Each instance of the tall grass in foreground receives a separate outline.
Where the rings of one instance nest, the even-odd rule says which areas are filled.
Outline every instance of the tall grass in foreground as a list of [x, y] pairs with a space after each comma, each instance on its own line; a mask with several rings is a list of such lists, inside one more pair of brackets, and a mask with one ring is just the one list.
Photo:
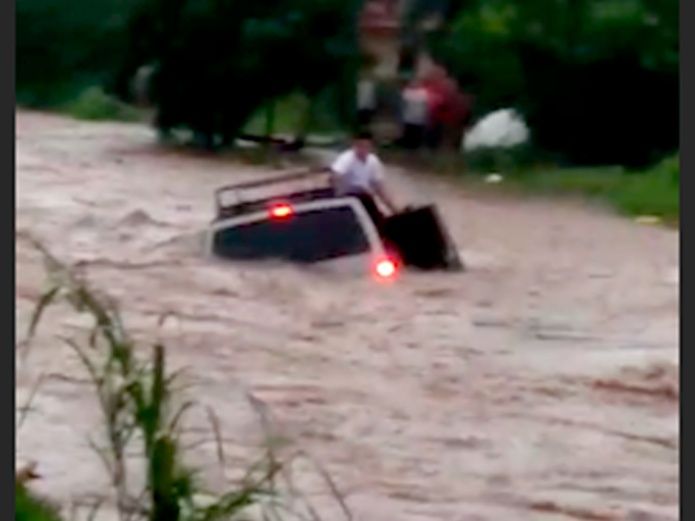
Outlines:
[[[142, 348], [136, 345], [123, 324], [116, 306], [95, 292], [40, 245], [35, 244], [45, 255], [51, 285], [37, 305], [29, 327], [29, 338], [35, 334], [45, 308], [59, 301], [67, 302], [77, 313], [85, 313], [94, 319], [93, 328], [84, 343], [68, 337], [61, 339], [71, 347], [88, 373], [102, 413], [106, 444], [91, 443], [108, 473], [115, 494], [118, 513], [122, 521], [211, 521], [241, 519], [248, 507], [255, 506], [261, 509], [264, 520], [277, 520], [286, 518], [320, 520], [319, 516], [308, 500], [292, 487], [291, 465], [294, 459], [309, 457], [299, 450], [279, 459], [276, 446], [269, 442], [262, 458], [249, 468], [241, 482], [224, 492], [216, 493], [201, 489], [195, 470], [183, 464], [184, 450], [181, 443], [183, 417], [196, 403], [190, 400], [175, 406], [173, 387], [179, 375], [167, 372], [165, 347], [159, 343], [152, 346], [149, 357], [140, 357]], [[133, 463], [128, 456], [135, 444], [142, 452], [146, 483], [143, 490], [132, 491]], [[224, 465], [224, 451], [216, 417], [213, 412], [209, 411], [220, 463]], [[318, 466], [321, 476], [325, 479], [347, 518], [351, 516], [330, 477]], [[286, 487], [292, 496], [288, 499], [280, 493]], [[260, 412], [256, 398], [250, 397]]]
[[18, 482], [15, 486], [15, 521], [62, 521], [58, 513], [54, 507], [43, 500], [32, 495], [27, 489], [25, 485]]

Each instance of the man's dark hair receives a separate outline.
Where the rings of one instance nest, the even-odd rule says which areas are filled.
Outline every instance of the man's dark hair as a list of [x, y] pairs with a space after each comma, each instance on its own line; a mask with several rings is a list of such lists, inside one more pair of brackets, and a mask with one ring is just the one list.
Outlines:
[[365, 140], [372, 141], [373, 137], [372, 133], [368, 130], [361, 130], [354, 133], [353, 138], [355, 140]]

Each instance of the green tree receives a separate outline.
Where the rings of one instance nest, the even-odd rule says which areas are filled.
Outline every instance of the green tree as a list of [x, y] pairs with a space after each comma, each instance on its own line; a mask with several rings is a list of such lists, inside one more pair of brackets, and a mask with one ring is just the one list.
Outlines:
[[675, 0], [526, 0], [520, 3], [509, 0], [470, 0], [463, 3], [456, 13], [428, 42], [433, 54], [455, 74], [463, 87], [476, 95], [478, 113], [512, 105], [522, 110], [531, 124], [536, 145], [557, 152], [575, 163], [616, 162], [635, 165], [653, 160], [655, 156], [674, 150], [678, 145], [678, 4]]
[[88, 87], [99, 86], [125, 100], [132, 100], [132, 83], [137, 70], [144, 65], [154, 66], [150, 92], [159, 114], [157, 125], [164, 131], [180, 126], [192, 129], [212, 145], [215, 137], [230, 141], [252, 114], [275, 99], [298, 91], [312, 99], [331, 91], [336, 92], [332, 109], [348, 117], [357, 59], [356, 18], [361, 0], [128, 0], [63, 0], [17, 0], [17, 97], [20, 104], [43, 107], [60, 105], [73, 99]]
[[101, 0], [97, 2], [89, 0], [18, 0], [16, 4], [16, 86], [18, 103], [34, 106], [52, 106], [74, 98], [83, 88], [107, 82], [121, 57], [125, 43], [126, 29], [129, 16], [139, 0]]
[[352, 0], [265, 0], [259, 3], [236, 0], [179, 0], [175, 2], [151, 1], [131, 20], [129, 46], [115, 86], [121, 97], [128, 97], [127, 84], [139, 66], [150, 63], [155, 65], [151, 95], [158, 110], [157, 126], [165, 132], [176, 127], [187, 127], [198, 133], [208, 146], [229, 142], [259, 108], [280, 97], [298, 91], [313, 97], [329, 86], [350, 81], [358, 58], [355, 33], [355, 17], [359, 2]]

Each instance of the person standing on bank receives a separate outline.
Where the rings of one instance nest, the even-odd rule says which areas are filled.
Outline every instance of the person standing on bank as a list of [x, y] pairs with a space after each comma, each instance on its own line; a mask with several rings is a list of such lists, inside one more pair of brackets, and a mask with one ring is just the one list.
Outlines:
[[405, 148], [412, 150], [418, 149], [423, 143], [428, 122], [428, 92], [419, 82], [411, 82], [402, 92], [402, 109], [403, 129], [402, 142]]
[[384, 216], [377, 205], [376, 198], [380, 199], [383, 204], [393, 213], [397, 213], [401, 210], [395, 203], [385, 185], [383, 164], [373, 151], [372, 137], [370, 132], [362, 131], [354, 136], [352, 147], [339, 155], [330, 167], [333, 177], [333, 185], [337, 196], [352, 196], [359, 199], [379, 230], [383, 222]]
[[374, 81], [364, 76], [363, 76], [357, 84], [357, 112], [358, 124], [363, 127], [367, 127], [371, 124], [376, 112], [377, 100], [376, 87]]

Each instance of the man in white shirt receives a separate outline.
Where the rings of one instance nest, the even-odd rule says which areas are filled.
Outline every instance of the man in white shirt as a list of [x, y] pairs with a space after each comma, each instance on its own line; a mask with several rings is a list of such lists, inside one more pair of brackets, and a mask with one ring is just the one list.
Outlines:
[[359, 198], [377, 226], [379, 228], [383, 220], [383, 216], [376, 203], [375, 196], [379, 198], [391, 212], [397, 213], [399, 209], [386, 189], [384, 182], [383, 164], [373, 152], [371, 133], [361, 132], [355, 136], [352, 148], [340, 154], [330, 167], [333, 174], [333, 183], [337, 196], [353, 196]]

